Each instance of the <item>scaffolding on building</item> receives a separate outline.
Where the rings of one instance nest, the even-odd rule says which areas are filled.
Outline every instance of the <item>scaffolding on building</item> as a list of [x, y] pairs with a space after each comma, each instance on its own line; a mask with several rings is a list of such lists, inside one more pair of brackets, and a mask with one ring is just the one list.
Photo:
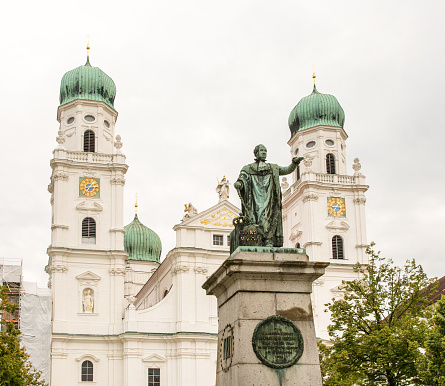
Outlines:
[[[15, 313], [2, 312], [1, 319], [7, 322], [13, 322], [16, 329], [20, 329], [20, 321], [21, 299], [23, 293], [22, 284], [22, 259], [6, 258], [0, 257], [0, 286], [8, 288], [7, 289], [8, 302], [15, 304], [17, 307]], [[4, 330], [6, 326], [2, 325], [2, 330]]]

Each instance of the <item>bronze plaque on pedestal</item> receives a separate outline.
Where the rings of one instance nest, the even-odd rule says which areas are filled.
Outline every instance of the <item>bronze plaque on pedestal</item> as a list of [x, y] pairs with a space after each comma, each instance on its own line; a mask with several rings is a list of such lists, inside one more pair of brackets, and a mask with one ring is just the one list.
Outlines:
[[282, 316], [274, 315], [263, 320], [257, 325], [254, 331], [252, 339], [253, 350], [260, 361], [267, 366], [273, 368], [280, 369], [289, 367], [295, 364], [300, 358], [304, 350], [304, 346], [302, 334], [296, 325], [290, 320]]

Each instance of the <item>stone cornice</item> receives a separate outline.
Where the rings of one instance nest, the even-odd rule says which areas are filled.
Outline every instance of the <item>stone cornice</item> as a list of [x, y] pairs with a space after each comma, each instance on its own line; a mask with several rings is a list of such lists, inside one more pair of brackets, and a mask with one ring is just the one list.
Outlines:
[[95, 107], [95, 108], [99, 107], [101, 108], [114, 117], [115, 122], [116, 121], [118, 116], [118, 112], [110, 107], [105, 103], [101, 101], [94, 101], [79, 99], [75, 100], [65, 104], [58, 107], [57, 115], [57, 119], [60, 123], [62, 112], [71, 109], [76, 106], [82, 106]]

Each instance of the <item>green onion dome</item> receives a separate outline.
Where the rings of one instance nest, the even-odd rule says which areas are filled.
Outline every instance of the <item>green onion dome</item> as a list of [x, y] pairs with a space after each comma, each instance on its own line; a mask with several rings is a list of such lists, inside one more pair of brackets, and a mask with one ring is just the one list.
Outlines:
[[160, 262], [160, 257], [162, 249], [161, 241], [158, 235], [139, 221], [137, 213], [131, 223], [124, 227], [125, 231], [124, 240], [124, 250], [129, 253], [128, 260], [139, 260]]
[[314, 84], [313, 92], [308, 96], [301, 99], [291, 112], [288, 121], [289, 127], [291, 131], [291, 136], [294, 136], [298, 131], [321, 125], [339, 127], [343, 127], [345, 119], [345, 115], [343, 110], [336, 98], [332, 95], [319, 93]]
[[114, 82], [110, 77], [97, 67], [92, 67], [89, 61], [89, 57], [87, 57], [87, 61], [85, 65], [76, 68], [68, 72], [62, 77], [60, 89], [60, 105], [63, 105], [72, 101], [79, 99], [104, 102], [109, 106], [114, 109], [114, 102], [116, 94], [116, 87]]

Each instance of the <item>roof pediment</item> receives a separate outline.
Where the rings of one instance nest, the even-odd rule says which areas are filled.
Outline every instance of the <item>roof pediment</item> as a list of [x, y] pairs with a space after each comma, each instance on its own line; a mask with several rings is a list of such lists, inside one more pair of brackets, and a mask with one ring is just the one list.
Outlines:
[[101, 278], [100, 276], [90, 271], [87, 271], [83, 273], [76, 276], [76, 279], [80, 280], [78, 281], [89, 282], [96, 282], [100, 280]]
[[328, 224], [326, 226], [327, 229], [338, 230], [343, 230], [345, 231], [349, 229], [350, 227], [350, 225], [343, 221], [333, 220], [335, 221], [332, 221]]
[[215, 228], [232, 229], [233, 227], [232, 220], [238, 216], [241, 210], [227, 200], [222, 200], [222, 201], [210, 208], [204, 211], [182, 221], [182, 223], [175, 225], [174, 230], [175, 230], [181, 227], [196, 227]]
[[165, 362], [165, 358], [162, 357], [156, 354], [155, 354], [148, 356], [141, 360], [144, 362]]

